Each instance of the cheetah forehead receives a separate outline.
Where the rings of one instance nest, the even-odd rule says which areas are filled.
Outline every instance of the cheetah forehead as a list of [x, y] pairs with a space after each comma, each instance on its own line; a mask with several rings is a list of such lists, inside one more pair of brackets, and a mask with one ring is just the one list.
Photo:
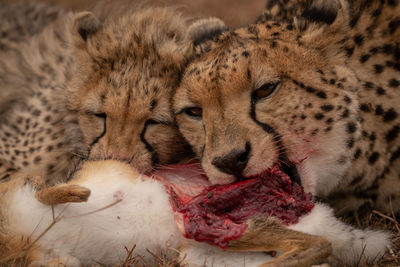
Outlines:
[[[221, 98], [222, 101], [236, 93], [240, 94], [251, 89], [255, 89], [269, 82], [277, 82], [282, 78], [302, 76], [310, 80], [320, 77], [316, 70], [323, 69], [326, 65], [326, 61], [319, 53], [291, 42], [292, 36], [288, 34], [289, 37], [271, 38], [271, 33], [266, 31], [262, 35], [258, 33], [259, 39], [255, 39], [256, 34], [246, 29], [245, 30], [232, 32], [221, 35], [219, 39], [214, 42], [209, 51], [203, 54], [197, 59], [192, 62], [185, 71], [179, 91], [185, 91], [186, 96], [198, 96], [199, 98], [216, 97]], [[283, 30], [277, 25], [275, 31]], [[264, 25], [256, 25], [259, 27], [265, 28]], [[301, 73], [307, 71], [307, 76]], [[303, 68], [299, 72], [299, 66]], [[256, 32], [261, 34], [262, 30]]]
[[162, 116], [169, 116], [169, 100], [180, 79], [180, 72], [191, 54], [191, 43], [186, 35], [186, 20], [174, 9], [152, 7], [138, 11], [133, 14], [128, 13], [119, 18], [104, 25], [100, 30], [88, 38], [86, 48], [79, 47], [77, 55], [81, 70], [74, 78], [73, 86], [68, 89], [72, 96], [70, 99], [71, 105], [78, 109], [98, 110], [107, 109], [116, 110], [129, 107], [133, 112], [158, 110]]
[[135, 60], [146, 59], [160, 60], [167, 58], [176, 64], [180, 65], [184, 59], [188, 56], [190, 45], [187, 34], [187, 21], [180, 13], [173, 9], [167, 8], [151, 7], [136, 11], [132, 14], [129, 13], [106, 24], [89, 42], [88, 52], [95, 58], [104, 60], [108, 58], [130, 56]]

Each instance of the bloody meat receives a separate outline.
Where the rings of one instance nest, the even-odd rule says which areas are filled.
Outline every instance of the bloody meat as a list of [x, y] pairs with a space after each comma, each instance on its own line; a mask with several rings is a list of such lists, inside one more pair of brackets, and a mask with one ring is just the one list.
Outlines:
[[[279, 169], [277, 165], [264, 172], [258, 176], [242, 181], [224, 185], [210, 185], [205, 176], [195, 165], [186, 165], [175, 168], [169, 168], [170, 174], [175, 173], [175, 180], [166, 178], [165, 171], [161, 170], [156, 177], [166, 185], [171, 196], [172, 205], [177, 215], [177, 224], [183, 224], [185, 237], [226, 248], [230, 241], [239, 238], [247, 228], [246, 220], [255, 216], [272, 216], [277, 218], [287, 225], [298, 223], [299, 217], [311, 211], [313, 207], [312, 197], [310, 193], [305, 193], [301, 186], [291, 181], [289, 176]], [[196, 169], [195, 174], [191, 172], [191, 178], [188, 182], [183, 176], [188, 176], [191, 169]], [[181, 184], [185, 184], [186, 190], [182, 190]], [[194, 188], [193, 192], [187, 191]]]

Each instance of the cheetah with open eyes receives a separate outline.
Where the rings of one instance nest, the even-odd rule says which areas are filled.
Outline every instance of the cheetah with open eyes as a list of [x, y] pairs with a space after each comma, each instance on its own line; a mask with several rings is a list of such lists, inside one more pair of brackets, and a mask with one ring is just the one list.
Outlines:
[[113, 158], [129, 162], [141, 172], [148, 172], [158, 164], [175, 162], [190, 155], [190, 150], [177, 130], [170, 104], [172, 90], [177, 86], [180, 79], [179, 73], [194, 53], [194, 49], [190, 36], [196, 34], [196, 27], [190, 27], [188, 20], [173, 9], [149, 7], [134, 12], [130, 11], [107, 18], [103, 24], [92, 14], [87, 12], [75, 14], [60, 12], [56, 20], [31, 37], [28, 42], [22, 42], [7, 52], [9, 56], [0, 58], [0, 93], [7, 93], [13, 104], [0, 107], [0, 164], [3, 170], [2, 181], [10, 179], [17, 170], [31, 176], [40, 176], [50, 185], [62, 181], [66, 181], [82, 159], [100, 159]]
[[376, 1], [296, 1], [303, 10], [279, 11], [288, 1], [270, 1], [269, 8], [260, 19], [258, 23], [223, 34], [199, 51], [199, 56], [186, 69], [180, 86], [174, 95], [174, 107], [179, 128], [200, 159], [203, 167], [213, 183], [230, 183], [238, 177], [245, 178], [259, 174], [277, 163], [295, 180], [300, 180], [307, 191], [330, 201], [340, 213], [365, 207], [386, 211], [392, 208], [398, 212], [400, 208], [400, 49], [400, 2], [394, 0]]

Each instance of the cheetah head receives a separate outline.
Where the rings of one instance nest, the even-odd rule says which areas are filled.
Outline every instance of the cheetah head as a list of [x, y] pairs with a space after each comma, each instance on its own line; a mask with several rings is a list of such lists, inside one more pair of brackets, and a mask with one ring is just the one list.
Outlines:
[[84, 153], [87, 153], [89, 159], [102, 159], [113, 158], [129, 162], [141, 172], [148, 172], [157, 164], [175, 162], [189, 155], [191, 150], [178, 131], [171, 107], [172, 92], [178, 85], [183, 68], [194, 53], [192, 41], [186, 32], [187, 22], [177, 12], [163, 8], [148, 8], [134, 14], [129, 14], [103, 25], [99, 21], [93, 14], [86, 12], [76, 15], [72, 28], [77, 64], [77, 71], [70, 84], [67, 97], [69, 101], [69, 110], [77, 116], [79, 130], [84, 141]]
[[[345, 172], [352, 160], [354, 145], [359, 136], [358, 104], [354, 89], [356, 81], [351, 71], [344, 66], [344, 56], [338, 51], [333, 51], [330, 47], [331, 40], [325, 40], [321, 33], [329, 28], [319, 28], [302, 30], [294, 24], [269, 21], [223, 34], [211, 42], [185, 70], [181, 83], [174, 96], [173, 104], [177, 122], [181, 132], [193, 148], [212, 183], [223, 184], [255, 176], [277, 164], [294, 180], [300, 180], [306, 190], [321, 195], [333, 188]], [[322, 186], [316, 184], [316, 179], [325, 181]]]

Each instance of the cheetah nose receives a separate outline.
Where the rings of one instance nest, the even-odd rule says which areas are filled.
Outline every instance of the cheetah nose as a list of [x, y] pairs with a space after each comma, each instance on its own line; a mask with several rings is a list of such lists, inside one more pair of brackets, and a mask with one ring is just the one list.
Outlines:
[[242, 173], [246, 166], [248, 162], [251, 148], [249, 143], [247, 141], [245, 149], [233, 149], [227, 154], [223, 156], [214, 158], [211, 163], [219, 170], [228, 174], [234, 175], [239, 180], [243, 178]]

